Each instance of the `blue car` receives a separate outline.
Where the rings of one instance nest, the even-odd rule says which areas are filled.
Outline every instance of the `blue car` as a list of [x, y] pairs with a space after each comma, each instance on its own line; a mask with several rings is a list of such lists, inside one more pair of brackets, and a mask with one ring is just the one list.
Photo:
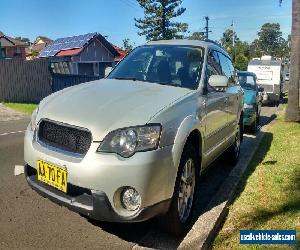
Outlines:
[[249, 129], [251, 133], [255, 134], [259, 123], [259, 120], [262, 103], [262, 97], [260, 93], [264, 91], [263, 90], [260, 86], [259, 88], [256, 81], [257, 78], [255, 74], [251, 72], [243, 71], [239, 71], [238, 73], [239, 83], [243, 89], [244, 91], [244, 112], [243, 119], [244, 127]]

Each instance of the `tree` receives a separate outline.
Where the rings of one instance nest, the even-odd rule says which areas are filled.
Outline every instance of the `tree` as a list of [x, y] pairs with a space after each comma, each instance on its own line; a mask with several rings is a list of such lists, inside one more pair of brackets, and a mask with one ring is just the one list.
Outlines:
[[290, 57], [290, 52], [289, 41], [283, 38], [280, 38], [279, 43], [279, 45], [276, 50], [276, 56], [281, 58], [282, 60]]
[[234, 63], [235, 63], [235, 59], [237, 54], [238, 54], [236, 50], [237, 46], [237, 45], [240, 41], [240, 40], [237, 36], [236, 31], [235, 33], [232, 29], [228, 29], [226, 30], [225, 30], [220, 40], [221, 44], [226, 50], [231, 57], [233, 62]]
[[231, 29], [227, 29], [223, 34], [222, 39], [221, 37], [221, 42], [222, 46], [226, 48], [226, 49], [232, 47], [233, 47], [234, 43], [236, 43], [240, 40], [239, 39], [237, 36], [236, 32], [235, 32]]
[[231, 29], [227, 29], [223, 34], [223, 35], [220, 40], [222, 45], [226, 50], [231, 57], [234, 65], [236, 69], [242, 70], [246, 70], [249, 62], [250, 52], [250, 47], [248, 43], [239, 39], [236, 33]]
[[205, 40], [206, 37], [205, 36], [204, 32], [194, 32], [187, 38], [190, 40]]
[[260, 40], [256, 39], [250, 44], [250, 58], [261, 58], [262, 54], [262, 51], [260, 49], [259, 41]]
[[128, 52], [131, 52], [135, 46], [135, 44], [131, 44], [130, 41], [130, 39], [126, 38], [122, 41], [123, 43], [123, 49]]
[[263, 52], [265, 54], [273, 56], [277, 56], [275, 52], [278, 52], [278, 48], [280, 45], [281, 39], [283, 39], [282, 37], [282, 33], [280, 29], [280, 24], [278, 23], [266, 23], [264, 24], [263, 24], [259, 32], [258, 33], [258, 46], [259, 50]]
[[188, 27], [187, 23], [177, 22], [172, 22], [172, 19], [181, 15], [185, 12], [186, 9], [179, 6], [182, 4], [182, 0], [137, 0], [139, 4], [144, 10], [144, 18], [135, 18], [135, 26], [141, 31], [137, 34], [146, 36], [146, 40], [174, 39], [175, 38], [183, 38], [183, 34], [187, 31]]
[[235, 65], [234, 65], [236, 69], [241, 70], [247, 70], [247, 65], [248, 67], [249, 59], [243, 54], [241, 53], [236, 56]]
[[38, 51], [32, 51], [31, 54], [32, 57], [34, 58], [38, 57], [39, 53]]
[[288, 103], [285, 115], [285, 120], [293, 122], [300, 122], [299, 94], [300, 80], [300, 18], [299, 20], [300, 12], [300, 0], [292, 0], [292, 22], [291, 45], [291, 61], [290, 72], [291, 70], [290, 78], [288, 94]]

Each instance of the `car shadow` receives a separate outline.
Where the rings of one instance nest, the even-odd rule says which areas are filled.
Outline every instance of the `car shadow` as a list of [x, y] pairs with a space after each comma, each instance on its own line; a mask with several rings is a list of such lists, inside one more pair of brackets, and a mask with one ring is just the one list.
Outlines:
[[260, 129], [264, 126], [270, 123], [274, 120], [275, 120], [277, 116], [276, 114], [272, 114], [271, 116], [260, 116], [259, 126], [258, 124], [259, 129]]
[[150, 231], [148, 230], [156, 230], [154, 229], [158, 227], [156, 224], [156, 219], [152, 219], [147, 221], [134, 223], [116, 223], [97, 221], [92, 219], [86, 218], [87, 220], [95, 226], [99, 227], [103, 230], [120, 238], [129, 242], [137, 243], [141, 241], [145, 235]]
[[[88, 219], [92, 224], [111, 234], [115, 235], [123, 240], [134, 243], [142, 247], [160, 249], [176, 249], [183, 240], [186, 235], [179, 237], [173, 237], [162, 231], [159, 226], [158, 218], [144, 222], [124, 224], [120, 223], [109, 223], [96, 221]], [[200, 178], [200, 182], [198, 194], [192, 216], [191, 228], [199, 217], [206, 212], [224, 202], [226, 197], [218, 199], [214, 199], [220, 188], [235, 167], [228, 162], [225, 153], [216, 160]], [[238, 187], [238, 191], [236, 197], [238, 197], [244, 189], [248, 178], [255, 169], [256, 166], [263, 160], [266, 153], [270, 147], [273, 138], [271, 133], [259, 132], [260, 133], [264, 133], [264, 143], [262, 149], [256, 153], [255, 162], [251, 162], [251, 165], [247, 171]], [[256, 139], [255, 136], [244, 134], [244, 140], [241, 146], [241, 157], [251, 151]], [[262, 117], [261, 121], [264, 126], [277, 117], [274, 115], [270, 117]], [[267, 162], [263, 164], [274, 164], [274, 162]], [[211, 202], [217, 200], [217, 203]]]

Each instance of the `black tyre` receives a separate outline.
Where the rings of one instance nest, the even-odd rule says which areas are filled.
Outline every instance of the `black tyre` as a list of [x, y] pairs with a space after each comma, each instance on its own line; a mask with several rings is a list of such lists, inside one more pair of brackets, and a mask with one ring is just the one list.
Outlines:
[[199, 170], [198, 172], [199, 162], [197, 153], [195, 149], [192, 144], [187, 144], [184, 149], [181, 158], [180, 164], [178, 170], [174, 191], [171, 203], [168, 211], [159, 221], [162, 227], [166, 232], [175, 236], [179, 236], [186, 232], [190, 225], [191, 221], [193, 208], [195, 203], [196, 193], [198, 186]]
[[235, 138], [235, 142], [234, 143], [228, 150], [228, 157], [231, 164], [236, 165], [237, 162], [239, 157], [240, 153], [241, 138], [241, 123], [239, 123], [238, 126]]
[[260, 122], [260, 111], [257, 116], [257, 120], [256, 118], [257, 122], [257, 126], [259, 126]]
[[255, 135], [257, 131], [258, 121], [258, 116], [256, 113], [256, 117], [254, 121], [250, 126], [249, 129], [250, 133]]

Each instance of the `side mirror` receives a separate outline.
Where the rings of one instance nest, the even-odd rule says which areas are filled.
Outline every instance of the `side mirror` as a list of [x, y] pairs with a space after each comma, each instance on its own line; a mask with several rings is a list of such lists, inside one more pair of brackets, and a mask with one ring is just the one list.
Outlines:
[[228, 86], [229, 79], [227, 78], [229, 77], [218, 75], [214, 75], [210, 76], [210, 77], [208, 81], [209, 85], [215, 88], [223, 88]]
[[105, 77], [107, 77], [111, 71], [112, 71], [113, 67], [106, 67], [105, 70]]

